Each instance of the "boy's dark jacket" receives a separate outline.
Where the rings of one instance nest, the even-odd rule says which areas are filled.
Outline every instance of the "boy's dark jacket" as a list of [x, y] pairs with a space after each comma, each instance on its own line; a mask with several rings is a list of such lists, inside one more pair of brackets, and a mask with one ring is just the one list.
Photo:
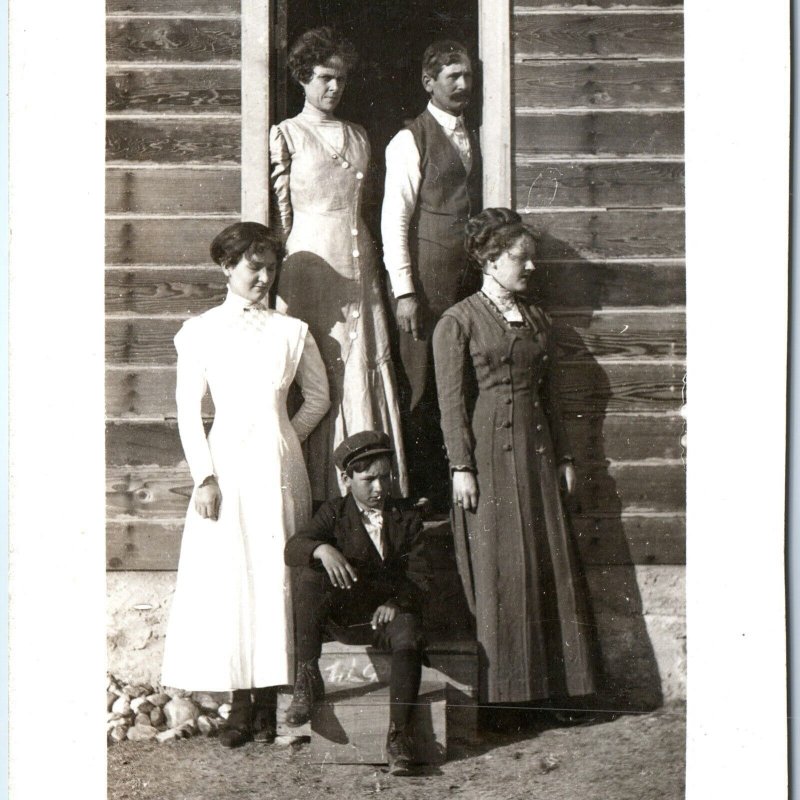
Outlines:
[[359, 509], [350, 493], [345, 496], [324, 502], [308, 525], [288, 540], [285, 547], [285, 563], [292, 567], [310, 567], [324, 572], [321, 562], [313, 557], [314, 550], [321, 544], [330, 544], [340, 551], [356, 571], [359, 583], [386, 585], [387, 594], [386, 601], [393, 600], [404, 610], [419, 611], [428, 588], [428, 565], [423, 553], [424, 542], [422, 521], [418, 511], [405, 507], [406, 502], [387, 498], [384, 510], [383, 533], [388, 552], [386, 559], [382, 561], [363, 523]]

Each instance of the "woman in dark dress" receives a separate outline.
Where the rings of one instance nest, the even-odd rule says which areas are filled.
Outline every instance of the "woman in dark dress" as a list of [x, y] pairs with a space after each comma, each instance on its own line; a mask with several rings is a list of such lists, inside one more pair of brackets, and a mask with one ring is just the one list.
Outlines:
[[557, 707], [567, 699], [595, 693], [590, 613], [572, 536], [566, 522], [561, 493], [573, 493], [577, 477], [558, 407], [557, 368], [549, 318], [537, 307], [522, 299], [534, 268], [535, 237], [513, 210], [490, 207], [467, 223], [465, 247], [484, 275], [482, 289], [446, 311], [436, 327], [433, 342], [442, 427], [453, 480], [454, 530], [458, 566], [473, 615], [482, 655], [480, 699], [483, 703], [549, 702]]

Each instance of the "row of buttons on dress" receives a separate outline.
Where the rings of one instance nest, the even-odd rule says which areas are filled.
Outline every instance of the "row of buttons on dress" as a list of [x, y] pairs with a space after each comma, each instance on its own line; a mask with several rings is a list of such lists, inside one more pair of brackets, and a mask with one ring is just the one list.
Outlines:
[[[346, 160], [341, 160], [341, 167], [344, 169], [349, 169], [352, 165]], [[351, 253], [354, 258], [357, 258], [361, 255], [356, 245]], [[363, 180], [364, 176], [363, 172], [357, 171], [355, 177], [359, 181]], [[359, 232], [357, 228], [353, 227], [351, 230], [351, 234], [353, 237], [357, 237]], [[339, 155], [334, 153], [331, 157], [335, 160], [339, 160]], [[355, 338], [355, 337], [351, 332], [351, 338]]]
[[[511, 364], [511, 356], [502, 356], [500, 360], [501, 364], [507, 365]], [[540, 454], [544, 453], [546, 449], [544, 443], [536, 447], [536, 452]], [[508, 429], [512, 427], [513, 422], [509, 419], [504, 422], [502, 427]], [[512, 382], [511, 376], [506, 376], [501, 382], [509, 386]], [[503, 446], [504, 451], [509, 452], [513, 449], [512, 444], [508, 443]], [[505, 403], [510, 406], [513, 402], [513, 398], [509, 396], [505, 398]], [[535, 427], [537, 432], [543, 432], [543, 425], [539, 423]], [[542, 357], [542, 361], [546, 364], [549, 359], [549, 355], [545, 354]], [[533, 404], [534, 408], [540, 408], [540, 402], [537, 398]], [[536, 381], [539, 386], [543, 385], [545, 379], [541, 377]]]

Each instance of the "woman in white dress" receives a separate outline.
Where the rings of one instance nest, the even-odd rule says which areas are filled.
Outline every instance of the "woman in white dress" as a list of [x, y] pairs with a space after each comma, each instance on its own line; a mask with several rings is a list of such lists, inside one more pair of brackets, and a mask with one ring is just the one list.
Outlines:
[[[184, 323], [174, 340], [178, 354], [176, 397], [180, 437], [195, 487], [186, 517], [176, 587], [169, 618], [161, 683], [186, 690], [233, 691], [232, 708], [221, 744], [231, 747], [246, 743], [258, 732], [265, 739], [274, 738], [276, 686], [290, 684], [294, 669], [290, 661], [293, 640], [290, 583], [283, 559], [284, 542], [311, 517], [311, 491], [300, 445], [330, 408], [325, 368], [306, 323], [267, 308], [265, 298], [276, 273], [281, 247], [279, 238], [259, 223], [245, 222], [228, 226], [211, 244], [211, 256], [227, 275], [228, 293], [224, 303]], [[305, 401], [290, 421], [286, 407], [287, 391], [294, 380], [300, 387]], [[215, 406], [214, 424], [206, 438], [200, 404], [209, 389]]]
[[408, 496], [406, 462], [402, 442], [396, 380], [390, 353], [388, 320], [383, 303], [375, 247], [360, 213], [370, 156], [369, 144], [364, 127], [334, 117], [356, 55], [350, 42], [338, 39], [329, 28], [316, 28], [301, 35], [289, 51], [289, 68], [306, 95], [302, 113], [273, 127], [270, 134], [270, 152], [276, 224], [285, 236], [287, 256], [282, 264], [278, 285], [278, 307], [307, 323], [318, 344], [328, 373], [332, 409], [304, 446], [315, 502], [344, 494], [332, 456], [335, 447], [349, 435], [368, 429], [387, 433], [393, 441], [395, 493]]

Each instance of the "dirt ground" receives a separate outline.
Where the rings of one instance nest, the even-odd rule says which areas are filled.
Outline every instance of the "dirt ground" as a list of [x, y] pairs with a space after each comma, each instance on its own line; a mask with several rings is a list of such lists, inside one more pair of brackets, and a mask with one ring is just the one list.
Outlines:
[[398, 777], [387, 774], [385, 768], [367, 765], [342, 766], [308, 764], [302, 745], [282, 746], [251, 743], [235, 751], [224, 750], [215, 739], [197, 738], [166, 744], [125, 742], [108, 748], [108, 795], [110, 800], [230, 800], [249, 797], [264, 800], [315, 800], [319, 798], [366, 798], [380, 794], [392, 800], [441, 800], [446, 797], [468, 800], [679, 800], [684, 797], [685, 744], [685, 706], [672, 705], [647, 714], [626, 715], [589, 725], [573, 727], [548, 727], [541, 721], [511, 721], [504, 733], [484, 734], [479, 745], [450, 744], [447, 762], [438, 767], [423, 768], [416, 776]]

